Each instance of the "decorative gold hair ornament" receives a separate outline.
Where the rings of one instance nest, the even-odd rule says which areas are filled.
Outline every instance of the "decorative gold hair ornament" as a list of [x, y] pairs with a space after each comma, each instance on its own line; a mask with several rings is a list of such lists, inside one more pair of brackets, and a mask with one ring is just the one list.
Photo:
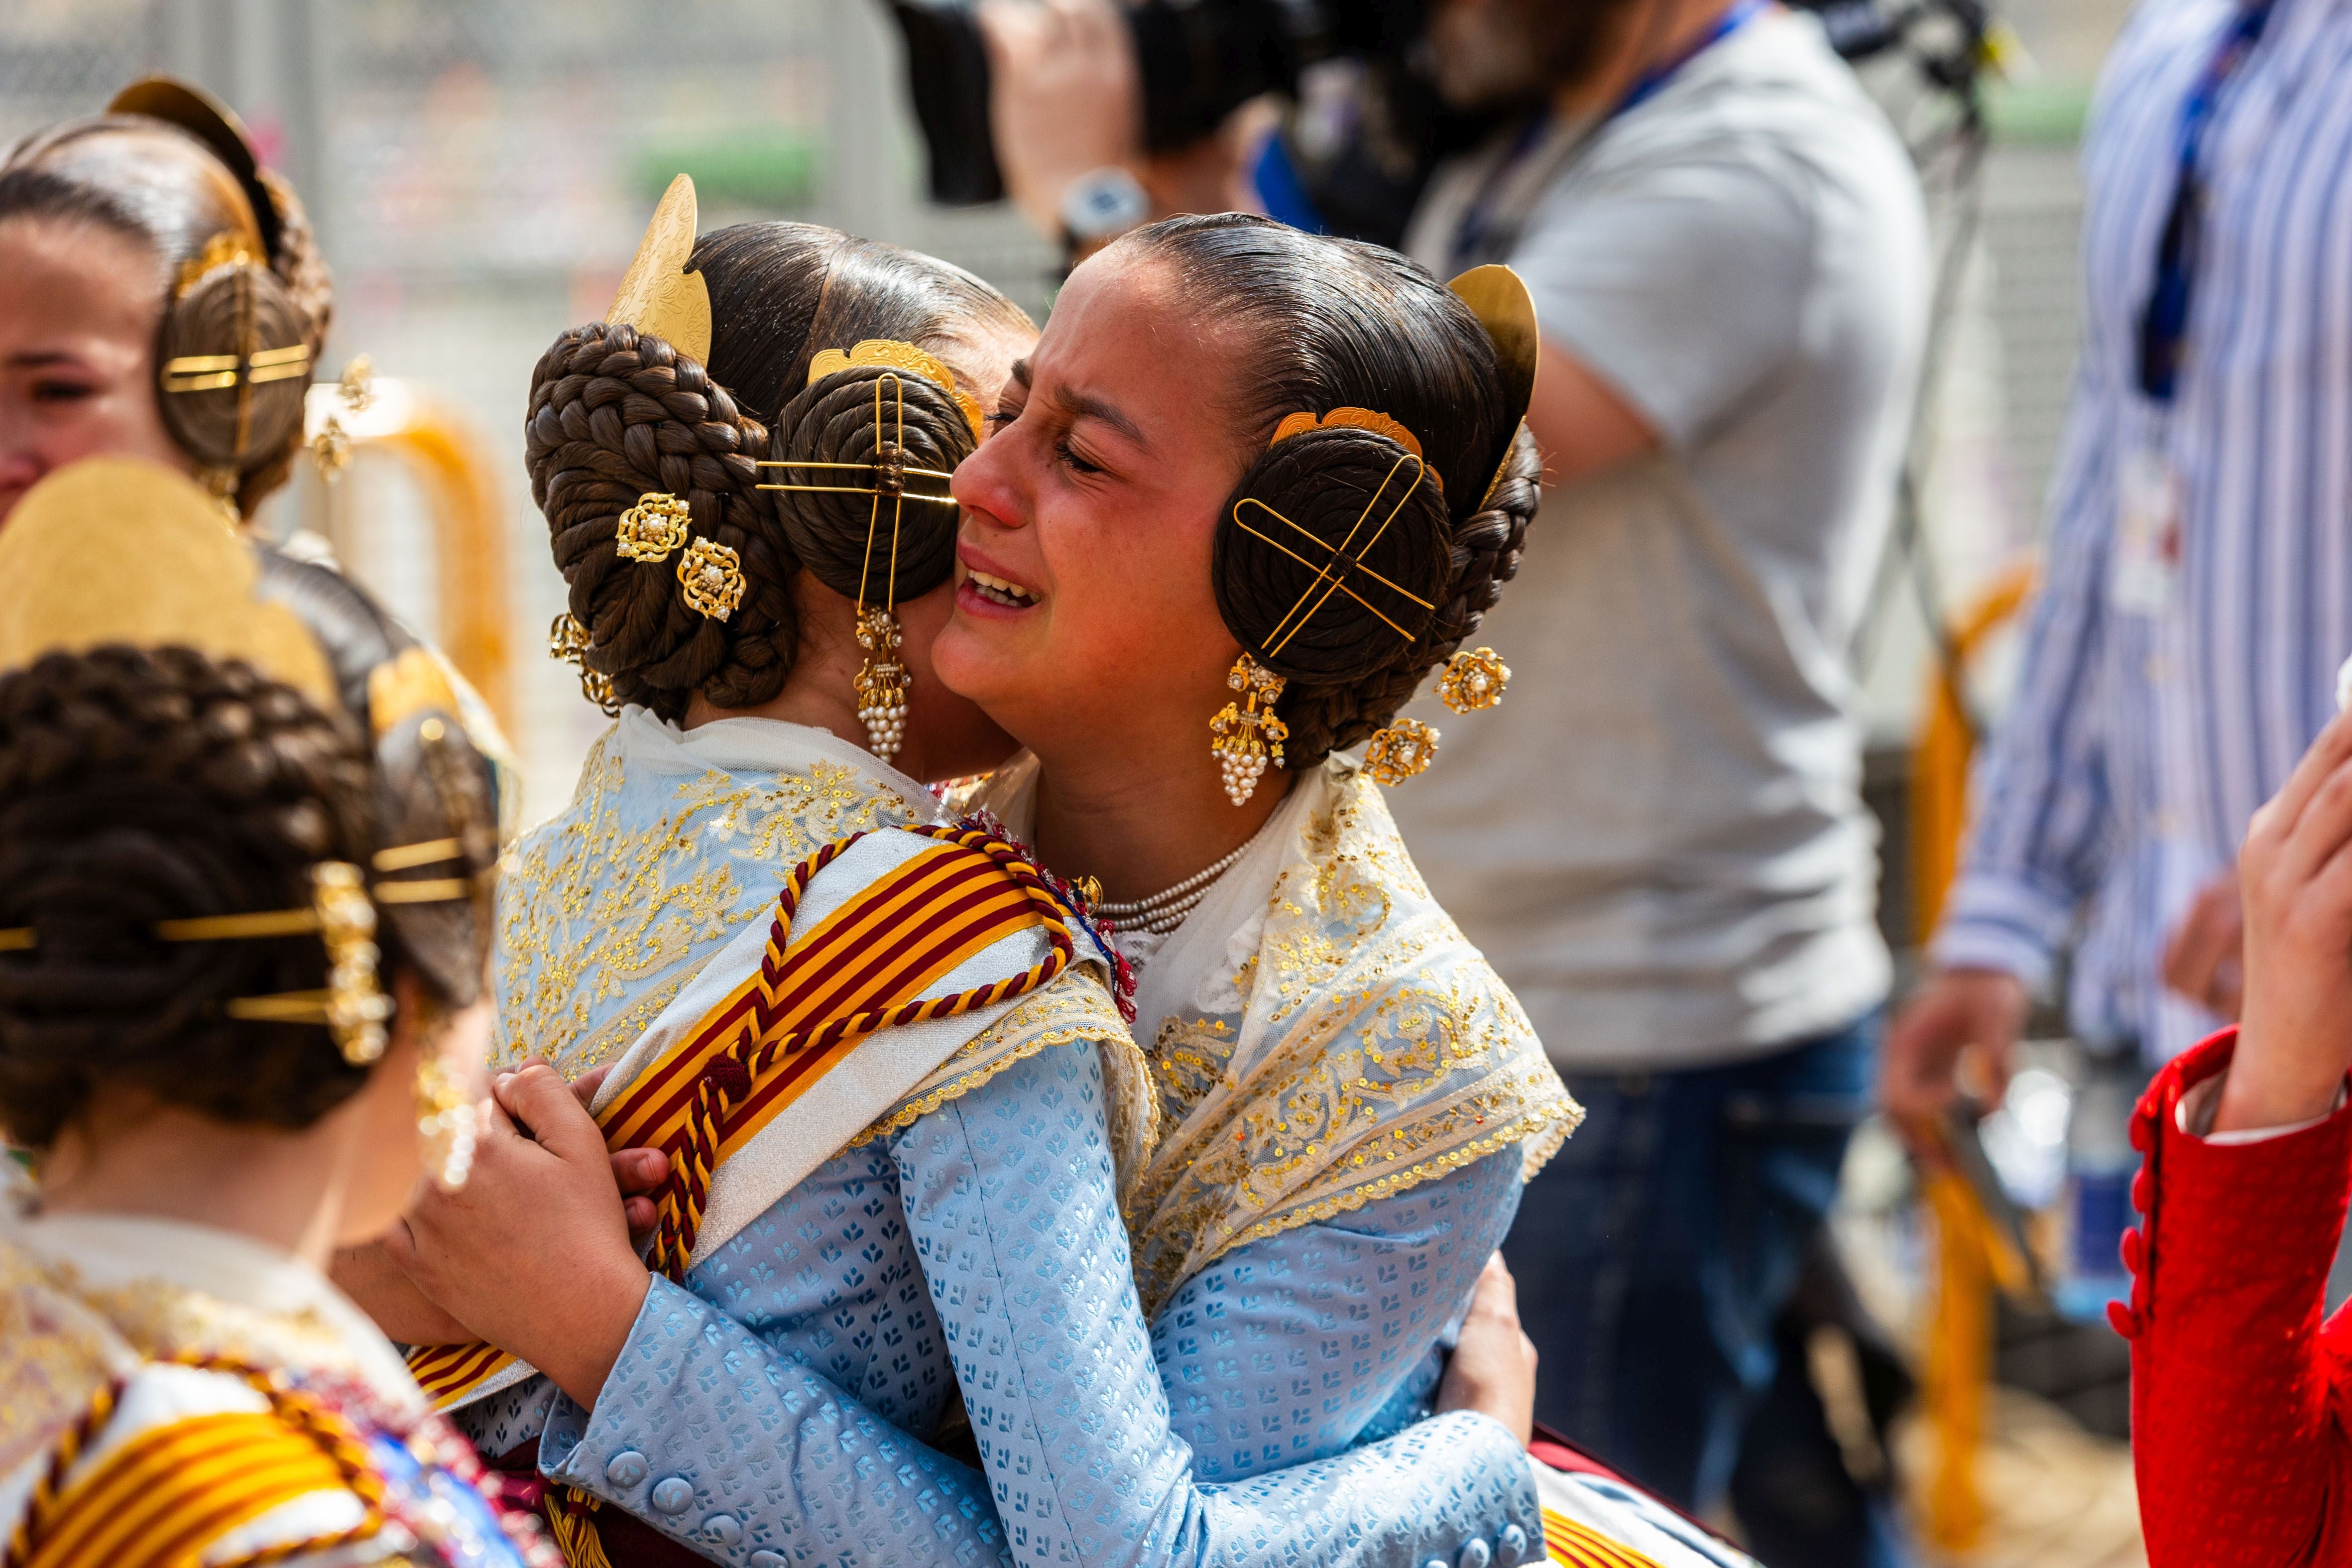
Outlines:
[[[760, 489], [871, 495], [873, 499], [856, 599], [856, 637], [866, 655], [853, 683], [872, 752], [887, 763], [903, 745], [912, 676], [898, 653], [904, 638], [894, 608], [904, 503], [912, 500], [955, 506], [952, 495], [910, 492], [906, 486], [909, 477], [948, 481], [952, 476], [949, 471], [910, 467], [906, 463], [904, 382], [897, 371], [907, 370], [952, 389], [952, 377], [942, 363], [915, 346], [888, 340], [867, 340], [845, 354], [836, 350], [823, 351], [812, 363], [810, 383], [844, 369], [870, 364], [889, 367], [873, 382], [876, 457], [869, 462], [765, 460], [758, 468], [861, 471], [872, 478], [869, 485], [760, 484]], [[880, 544], [879, 504], [887, 495], [894, 504], [879, 604], [868, 603], [877, 551]], [[977, 402], [957, 393], [968, 419], [978, 420]]]
[[568, 610], [558, 615], [551, 624], [548, 648], [550, 657], [557, 661], [570, 663], [576, 667], [583, 697], [610, 716], [617, 716], [620, 707], [610, 677], [590, 667], [586, 658], [593, 644], [587, 630]]
[[672, 494], [657, 492], [641, 493], [636, 504], [624, 511], [618, 521], [615, 542], [617, 552], [625, 560], [659, 563], [688, 542], [691, 519], [689, 503]]
[[707, 618], [725, 622], [741, 604], [747, 586], [737, 551], [706, 538], [696, 538], [679, 561], [676, 573], [686, 605]]
[[[141, 459], [99, 456], [57, 469], [26, 492], [0, 532], [0, 670], [25, 668], [49, 652], [77, 653], [108, 644], [188, 647], [216, 659], [236, 658], [300, 691], [328, 713], [344, 711], [327, 658], [302, 622], [281, 604], [255, 596], [258, 570], [252, 550], [222, 522], [211, 499], [183, 475]], [[349, 1061], [365, 1063], [382, 1052], [382, 1025], [389, 1006], [375, 985], [374, 908], [358, 868], [340, 861], [313, 867], [313, 900], [309, 907], [160, 922], [154, 934], [167, 942], [241, 940], [318, 932], [328, 947], [331, 973], [326, 992], [233, 1000], [231, 1016], [325, 1024]], [[468, 877], [380, 883], [372, 890], [377, 903], [415, 903], [470, 899], [476, 889]], [[380, 689], [388, 711], [433, 684], [412, 665], [395, 660], [371, 675], [372, 701]], [[378, 869], [408, 868], [458, 856], [455, 839], [383, 851]], [[0, 931], [0, 951], [28, 951], [37, 944], [31, 927]]]
[[[1509, 430], [1502, 458], [1479, 500], [1483, 510], [1509, 468], [1511, 450], [1531, 399], [1541, 344], [1533, 301], [1522, 279], [1508, 266], [1490, 265], [1471, 269], [1454, 279], [1448, 287], [1470, 308], [1486, 331], [1496, 355]], [[1372, 735], [1362, 757], [1365, 771], [1382, 785], [1394, 785], [1423, 772], [1435, 756], [1440, 732], [1422, 721], [1399, 716]], [[1491, 708], [1500, 701], [1511, 671], [1491, 647], [1458, 651], [1449, 659], [1438, 683], [1438, 694], [1451, 710], [1464, 714]]]
[[[1268, 447], [1319, 428], [1360, 428], [1391, 438], [1418, 458], [1423, 458], [1423, 448], [1418, 438], [1402, 423], [1378, 411], [1351, 406], [1339, 406], [1318, 417], [1307, 410], [1290, 414], [1278, 424]], [[1442, 492], [1444, 486], [1442, 476], [1433, 468], [1426, 468], [1426, 472]]]
[[1493, 343], [1501, 374], [1509, 433], [1501, 461], [1481, 498], [1482, 508], [1508, 468], [1511, 445], [1530, 405], [1540, 352], [1540, 337], [1534, 302], [1522, 279], [1508, 266], [1490, 264], [1467, 270], [1451, 281], [1448, 288], [1474, 311]]
[[712, 343], [712, 313], [707, 284], [699, 273], [686, 270], [695, 244], [698, 217], [697, 195], [691, 177], [682, 173], [676, 176], [661, 199], [604, 320], [609, 323], [626, 322], [641, 333], [659, 337], [677, 350], [707, 365]]
[[327, 658], [300, 620], [282, 605], [256, 597], [258, 569], [251, 550], [226, 525], [213, 499], [180, 473], [138, 459], [110, 456], [88, 458], [54, 471], [27, 491], [0, 531], [0, 670], [27, 666], [50, 651], [79, 652], [109, 643], [187, 646], [215, 658], [239, 658], [301, 691], [331, 714], [343, 710]]
[[1458, 650], [1450, 658], [1439, 680], [1438, 691], [1446, 707], [1454, 712], [1465, 714], [1490, 709], [1500, 703], [1512, 672], [1493, 648], [1484, 646], [1469, 650]]
[[847, 369], [874, 365], [887, 366], [913, 373], [936, 384], [958, 404], [977, 442], [984, 438], [985, 418], [976, 395], [960, 387], [952, 370], [941, 360], [919, 346], [897, 340], [873, 339], [862, 341], [847, 352], [835, 349], [822, 351], [813, 357], [806, 384], [811, 385], [825, 376]]

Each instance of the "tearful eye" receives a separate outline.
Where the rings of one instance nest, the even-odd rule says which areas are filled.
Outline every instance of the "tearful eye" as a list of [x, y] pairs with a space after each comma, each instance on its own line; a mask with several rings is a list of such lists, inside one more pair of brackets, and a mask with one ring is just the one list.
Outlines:
[[37, 403], [62, 403], [84, 400], [97, 395], [100, 389], [95, 384], [88, 382], [66, 380], [41, 380], [35, 383], [31, 390], [32, 398]]

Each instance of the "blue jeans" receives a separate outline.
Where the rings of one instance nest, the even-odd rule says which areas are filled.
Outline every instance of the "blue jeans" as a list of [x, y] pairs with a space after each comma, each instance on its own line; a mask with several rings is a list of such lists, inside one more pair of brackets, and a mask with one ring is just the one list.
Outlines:
[[[1836, 1568], [1898, 1563], [1889, 1513], [1848, 1480], [1802, 1365], [1781, 1366], [1773, 1330], [1833, 1200], [1847, 1139], [1869, 1110], [1880, 1016], [1876, 1012], [1849, 1028], [1727, 1066], [1675, 1071], [1567, 1077], [1587, 1119], [1527, 1191], [1504, 1252], [1518, 1280], [1522, 1315], [1539, 1352], [1537, 1418], [1695, 1513], [1716, 1509], [1732, 1490], [1736, 1470], [1774, 1475], [1771, 1488], [1739, 1487], [1743, 1523], [1773, 1568]], [[1762, 1518], [1785, 1495], [1801, 1518]], [[1769, 1464], [1742, 1466], [1743, 1450]]]

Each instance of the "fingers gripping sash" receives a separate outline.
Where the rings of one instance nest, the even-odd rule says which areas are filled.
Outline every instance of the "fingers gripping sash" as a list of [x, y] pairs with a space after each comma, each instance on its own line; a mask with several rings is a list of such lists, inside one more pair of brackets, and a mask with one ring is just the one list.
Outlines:
[[[1067, 970], [1076, 953], [1069, 914], [1017, 848], [981, 830], [928, 826], [888, 830], [938, 840], [866, 885], [801, 934], [792, 928], [811, 880], [867, 835], [838, 839], [795, 867], [781, 890], [760, 966], [597, 1114], [610, 1149], [659, 1146], [670, 1158], [671, 1176], [656, 1195], [658, 1218], [647, 1266], [679, 1282], [689, 1268], [715, 1172], [880, 1030], [974, 1012], [1037, 991]], [[493, 1346], [421, 1346], [409, 1356], [410, 1370], [438, 1407], [462, 1401], [512, 1361]], [[1048, 951], [1028, 967], [950, 994], [930, 996], [926, 991], [984, 949], [1024, 931], [1041, 933]]]

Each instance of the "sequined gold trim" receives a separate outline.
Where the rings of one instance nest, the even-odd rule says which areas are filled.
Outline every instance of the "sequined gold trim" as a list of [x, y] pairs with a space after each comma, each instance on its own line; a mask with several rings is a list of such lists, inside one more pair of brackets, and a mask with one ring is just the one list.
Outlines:
[[1321, 1222], [1469, 1165], [1517, 1143], [1541, 1144], [1540, 1152], [1531, 1146], [1526, 1156], [1522, 1176], [1532, 1176], [1552, 1156], [1584, 1118], [1583, 1107], [1571, 1100], [1565, 1105], [1534, 1112], [1513, 1126], [1425, 1162], [1246, 1228], [1223, 1246], [1222, 1252], [1306, 1225]]

